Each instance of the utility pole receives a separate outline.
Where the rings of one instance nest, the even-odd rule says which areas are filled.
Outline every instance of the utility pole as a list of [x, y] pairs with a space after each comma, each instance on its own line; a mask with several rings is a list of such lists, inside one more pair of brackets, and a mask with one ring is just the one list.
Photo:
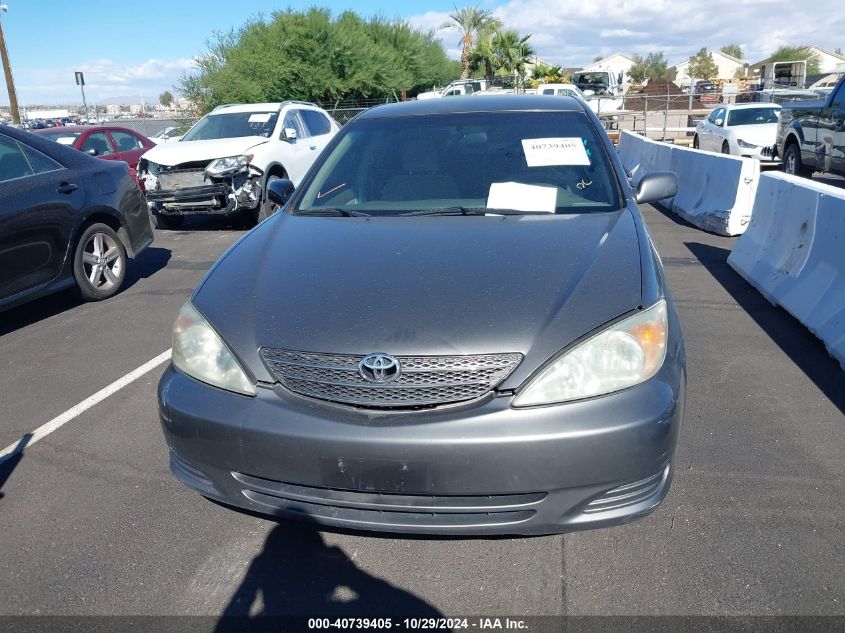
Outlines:
[[[9, 98], [10, 106], [10, 111], [13, 123], [20, 124], [21, 122], [12, 72], [9, 60], [2, 24], [2, 20], [0, 20], [0, 57], [2, 57], [2, 61]], [[7, 12], [9, 7], [5, 4], [1, 4], [0, 11]]]

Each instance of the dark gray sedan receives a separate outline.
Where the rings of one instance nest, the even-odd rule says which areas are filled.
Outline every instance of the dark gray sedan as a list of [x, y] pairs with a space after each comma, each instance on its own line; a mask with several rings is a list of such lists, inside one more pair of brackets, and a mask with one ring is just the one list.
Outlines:
[[237, 508], [344, 528], [437, 534], [543, 534], [624, 523], [652, 512], [668, 492], [684, 406], [685, 358], [682, 335], [660, 263], [636, 204], [675, 194], [674, 174], [648, 175], [633, 192], [612, 147], [593, 113], [575, 98], [521, 96], [435, 100], [383, 106], [369, 110], [344, 127], [319, 158], [296, 192], [286, 180], [272, 184], [273, 200], [284, 208], [254, 229], [219, 260], [179, 314], [174, 327], [172, 363], [159, 384], [160, 413], [174, 475], [204, 495]]

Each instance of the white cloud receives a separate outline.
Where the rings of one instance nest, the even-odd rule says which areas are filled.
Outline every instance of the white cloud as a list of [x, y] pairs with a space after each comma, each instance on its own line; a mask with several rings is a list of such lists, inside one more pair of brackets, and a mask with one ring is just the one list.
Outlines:
[[[810, 13], [805, 5], [774, 0], [711, 0], [707, 2], [691, 2], [687, 0], [509, 0], [494, 9], [494, 14], [509, 28], [532, 34], [531, 41], [540, 57], [554, 63], [570, 66], [587, 65], [597, 56], [617, 52], [645, 54], [662, 49], [672, 64], [681, 61], [702, 47], [712, 50], [729, 43], [738, 43], [743, 49], [747, 60], [753, 62], [764, 58], [779, 46], [814, 44], [831, 50], [844, 45], [845, 15], [840, 0], [817, 0]], [[449, 18], [447, 13], [429, 12], [409, 19], [416, 26], [435, 28]], [[442, 30], [437, 32], [448, 48], [456, 47], [458, 33], [454, 30]]]
[[184, 58], [168, 60], [152, 58], [138, 64], [121, 64], [108, 59], [93, 60], [58, 69], [32, 69], [24, 67], [15, 68], [15, 81], [19, 101], [24, 105], [51, 103], [81, 103], [81, 93], [74, 80], [74, 71], [83, 71], [86, 80], [85, 92], [89, 103], [115, 97], [130, 97], [138, 103], [142, 94], [147, 102], [157, 102], [158, 96], [163, 90], [171, 90], [182, 74], [194, 69], [194, 58]]

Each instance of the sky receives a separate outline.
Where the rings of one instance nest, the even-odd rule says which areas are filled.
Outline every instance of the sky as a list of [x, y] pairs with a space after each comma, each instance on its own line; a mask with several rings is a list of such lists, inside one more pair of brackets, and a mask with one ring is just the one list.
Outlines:
[[[456, 2], [435, 0], [363, 1], [321, 0], [277, 2], [266, 0], [142, 0], [138, 2], [115, 2], [107, 0], [0, 0], [9, 6], [1, 16], [19, 99], [21, 105], [82, 103], [80, 92], [74, 81], [74, 71], [84, 71], [89, 104], [121, 97], [156, 102], [161, 91], [172, 90], [182, 73], [191, 72], [194, 58], [202, 53], [211, 34], [241, 26], [249, 17], [289, 8], [304, 10], [313, 5], [326, 6], [338, 13], [349, 8], [364, 16], [379, 15], [404, 19], [421, 28], [436, 30], [451, 58], [459, 58], [458, 32], [441, 28]], [[661, 49], [672, 64], [682, 61], [702, 47], [716, 49], [729, 42], [741, 45], [747, 61], [759, 61], [781, 45], [814, 44], [831, 50], [845, 46], [845, 11], [840, 0], [817, 0], [810, 5], [784, 0], [465, 0], [457, 5], [475, 4], [491, 10], [506, 26], [531, 35], [531, 43], [542, 60], [565, 66], [585, 66], [597, 56], [618, 52], [644, 54]], [[0, 105], [8, 105], [8, 94], [0, 89]]]

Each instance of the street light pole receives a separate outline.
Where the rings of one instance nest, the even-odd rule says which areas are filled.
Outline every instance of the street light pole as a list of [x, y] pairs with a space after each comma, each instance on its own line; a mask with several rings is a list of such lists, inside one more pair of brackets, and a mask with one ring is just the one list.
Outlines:
[[[10, 111], [13, 123], [20, 124], [21, 122], [15, 87], [4, 36], [2, 24], [2, 20], [0, 20], [0, 57], [2, 57], [2, 61], [9, 98], [10, 106]], [[4, 12], [8, 12], [8, 6], [3, 3], [0, 7], [0, 11]]]

